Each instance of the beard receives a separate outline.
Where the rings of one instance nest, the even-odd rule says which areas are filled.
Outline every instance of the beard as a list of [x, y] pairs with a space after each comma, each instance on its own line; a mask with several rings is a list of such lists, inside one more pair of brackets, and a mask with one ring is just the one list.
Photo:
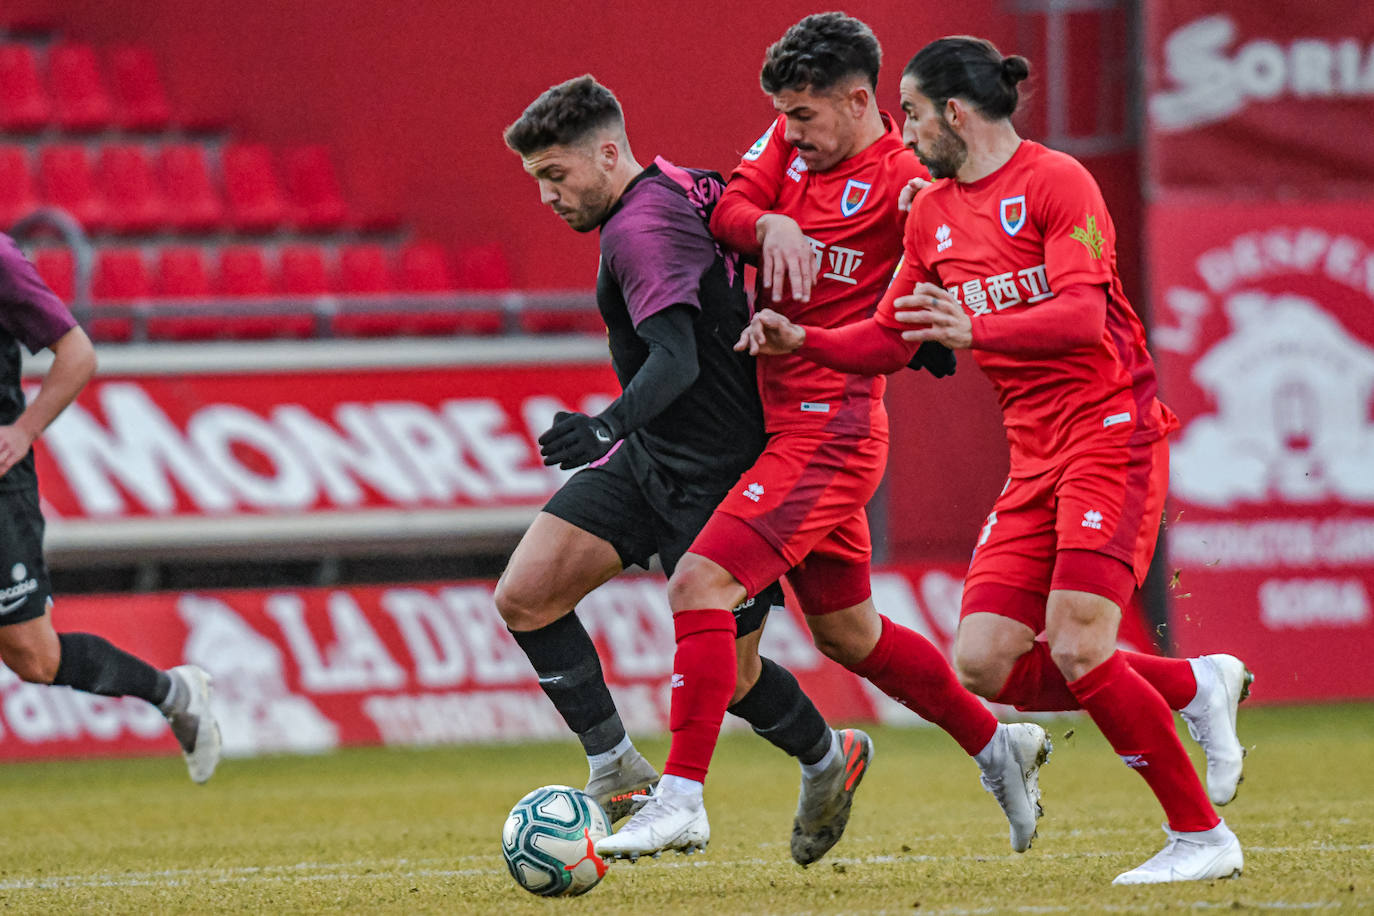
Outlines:
[[589, 188], [582, 193], [580, 206], [561, 215], [573, 230], [584, 233], [597, 229], [607, 217], [614, 203], [610, 180], [604, 177], [595, 187]]
[[968, 158], [968, 150], [966, 143], [942, 120], [940, 124], [940, 135], [931, 143], [928, 151], [923, 153], [918, 147], [916, 152], [919, 159], [934, 179], [953, 178]]

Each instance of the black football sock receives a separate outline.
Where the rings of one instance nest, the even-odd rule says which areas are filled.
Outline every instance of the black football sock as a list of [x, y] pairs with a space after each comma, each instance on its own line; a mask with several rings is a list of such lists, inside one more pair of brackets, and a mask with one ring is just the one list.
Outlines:
[[60, 662], [52, 683], [103, 696], [134, 696], [159, 706], [166, 698], [171, 687], [170, 676], [98, 636], [86, 633], [60, 633], [58, 637], [60, 648]]
[[578, 735], [588, 756], [612, 750], [627, 736], [605, 681], [596, 647], [574, 611], [554, 622], [537, 630], [525, 632], [511, 631], [514, 638], [528, 657], [538, 676], [540, 685], [570, 728]]
[[727, 711], [749, 722], [756, 733], [804, 764], [813, 764], [819, 761], [832, 746], [831, 731], [821, 714], [790, 672], [766, 657], [761, 657], [762, 671], [757, 681], [745, 696], [729, 707]]

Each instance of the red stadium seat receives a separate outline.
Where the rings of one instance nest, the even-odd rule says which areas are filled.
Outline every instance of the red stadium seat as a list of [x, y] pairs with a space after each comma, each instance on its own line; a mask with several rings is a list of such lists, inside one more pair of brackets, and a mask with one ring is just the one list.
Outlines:
[[274, 168], [272, 153], [265, 144], [233, 143], [224, 148], [222, 159], [225, 193], [227, 198], [230, 224], [242, 232], [268, 232], [276, 230], [282, 225], [286, 210]]
[[17, 146], [0, 146], [0, 228], [9, 229], [20, 219], [40, 206], [30, 168], [27, 150]]
[[93, 339], [104, 341], [128, 341], [132, 335], [133, 320], [128, 317], [99, 318], [100, 305], [104, 302], [128, 302], [147, 298], [151, 291], [150, 276], [139, 249], [105, 249], [98, 253], [92, 283], [92, 296], [97, 313], [86, 329]]
[[[434, 242], [416, 242], [403, 247], [398, 258], [398, 287], [401, 292], [422, 294], [443, 293], [453, 294], [456, 288], [443, 247]], [[436, 305], [434, 311], [398, 316], [405, 319], [404, 333], [429, 334], [499, 334], [503, 327], [503, 316], [499, 307], [463, 308]]]
[[202, 147], [195, 144], [173, 144], [163, 148], [158, 158], [157, 171], [168, 208], [168, 220], [178, 231], [214, 231], [225, 223], [225, 210], [211, 180]]
[[298, 245], [284, 247], [280, 254], [280, 271], [283, 290], [287, 295], [310, 296], [327, 294], [331, 290], [323, 251], [318, 246]]
[[290, 222], [298, 228], [310, 231], [326, 231], [336, 229], [343, 225], [348, 216], [348, 209], [343, 198], [328, 149], [319, 145], [292, 148], [285, 155], [286, 186], [290, 202]]
[[234, 245], [220, 249], [217, 291], [223, 295], [266, 297], [277, 293], [268, 271], [265, 255], [261, 248], [248, 245]]
[[39, 178], [45, 202], [68, 211], [89, 231], [101, 231], [108, 220], [106, 206], [98, 193], [91, 165], [84, 148], [77, 145], [56, 145], [43, 148], [40, 154]]
[[112, 105], [101, 78], [98, 59], [94, 48], [84, 43], [66, 42], [54, 46], [49, 50], [48, 63], [49, 84], [53, 107], [54, 120], [65, 129], [73, 131], [93, 131], [106, 129], [112, 125]]
[[162, 249], [158, 257], [158, 277], [155, 294], [164, 298], [198, 298], [209, 297], [212, 292], [203, 252], [199, 248], [188, 246], [175, 246]]
[[[176, 246], [163, 249], [158, 255], [156, 297], [165, 300], [175, 300], [178, 307], [199, 306], [207, 304], [212, 296], [212, 290], [203, 252], [197, 247]], [[148, 319], [147, 332], [150, 340], [201, 340], [212, 339], [220, 335], [221, 319], [214, 315], [176, 315], [160, 314], [156, 306]]]
[[[396, 285], [393, 279], [386, 251], [382, 246], [373, 244], [357, 244], [341, 247], [339, 254], [337, 290], [340, 294], [382, 297], [394, 292]], [[344, 336], [387, 336], [401, 334], [408, 317], [396, 312], [378, 311], [374, 312], [345, 311], [334, 317], [333, 328], [335, 333]]]
[[112, 86], [115, 105], [115, 121], [122, 128], [135, 131], [161, 131], [169, 125], [170, 109], [152, 52], [147, 48], [135, 46], [124, 46], [115, 49], [111, 54]]
[[45, 284], [65, 303], [71, 303], [75, 296], [75, 259], [71, 250], [64, 248], [44, 248], [35, 252], [33, 259], [34, 265]]
[[124, 233], [149, 233], [165, 224], [167, 215], [166, 203], [154, 179], [152, 168], [142, 149], [136, 146], [115, 145], [103, 148], [97, 166], [98, 182], [107, 205], [108, 224], [113, 231]]
[[393, 291], [395, 287], [386, 251], [382, 246], [374, 244], [345, 245], [339, 252], [339, 292], [359, 294], [381, 294]]
[[[261, 248], [243, 245], [225, 247], [220, 251], [217, 290], [223, 296], [264, 300], [277, 295], [276, 285], [268, 270], [265, 254]], [[298, 313], [288, 314], [226, 314], [220, 322], [219, 335], [240, 339], [257, 339], [279, 337], [309, 337], [314, 329], [314, 318], [307, 306]], [[233, 301], [223, 301], [216, 304], [232, 310]]]
[[503, 247], [499, 242], [467, 247], [459, 253], [459, 265], [456, 279], [458, 288], [466, 290], [504, 290], [513, 288], [512, 272]]
[[29, 132], [44, 129], [51, 119], [51, 106], [41, 81], [36, 58], [31, 48], [21, 44], [0, 44], [0, 128], [6, 131]]

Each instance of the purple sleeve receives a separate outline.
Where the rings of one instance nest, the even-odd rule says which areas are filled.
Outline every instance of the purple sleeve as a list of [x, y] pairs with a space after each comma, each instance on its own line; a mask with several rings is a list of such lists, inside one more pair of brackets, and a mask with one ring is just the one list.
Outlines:
[[676, 304], [684, 304], [700, 311], [699, 290], [701, 281], [717, 256], [716, 244], [703, 220], [686, 198], [667, 187], [652, 185], [641, 188], [602, 233], [602, 254], [619, 284], [632, 321], [637, 325], [650, 316]]
[[32, 354], [51, 346], [78, 323], [59, 297], [46, 286], [31, 263], [26, 259], [10, 236], [0, 233], [0, 328], [22, 343]]

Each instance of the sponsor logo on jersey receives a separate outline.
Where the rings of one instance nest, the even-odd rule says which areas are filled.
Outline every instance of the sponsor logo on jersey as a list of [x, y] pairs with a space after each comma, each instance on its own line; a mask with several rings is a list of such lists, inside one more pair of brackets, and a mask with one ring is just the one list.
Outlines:
[[936, 229], [935, 236], [937, 243], [937, 252], [943, 252], [952, 246], [951, 229], [947, 224], [942, 224]]
[[1024, 227], [1026, 220], [1026, 214], [1025, 195], [1018, 195], [1013, 197], [1005, 198], [1000, 201], [999, 216], [1002, 227], [1009, 236], [1014, 236]]
[[1101, 530], [1103, 521], [1103, 514], [1093, 508], [1084, 513], [1083, 519], [1080, 526], [1095, 530]]
[[797, 154], [787, 168], [787, 176], [796, 182], [800, 182], [802, 174], [807, 171], [807, 166], [800, 154]]
[[759, 137], [742, 158], [746, 161], [753, 161], [758, 159], [766, 148], [774, 131], [776, 125], [776, 121]]
[[1085, 227], [1074, 226], [1071, 238], [1080, 242], [1087, 248], [1094, 259], [1098, 260], [1102, 259], [1102, 251], [1105, 238], [1099, 230], [1095, 217], [1091, 214], [1087, 214], [1085, 221]]
[[846, 217], [850, 217], [859, 211], [865, 202], [871, 188], [871, 183], [862, 182], [855, 179], [849, 179], [846, 184], [841, 199], [841, 212]]
[[804, 412], [827, 413], [830, 411], [830, 404], [823, 402], [801, 402], [800, 409]]
[[1129, 422], [1131, 418], [1130, 412], [1123, 412], [1106, 416], [1103, 421], [1103, 427], [1106, 428], [1125, 422]]
[[748, 485], [742, 494], [747, 498], [757, 503], [765, 492], [764, 487], [760, 484], [755, 482]]

